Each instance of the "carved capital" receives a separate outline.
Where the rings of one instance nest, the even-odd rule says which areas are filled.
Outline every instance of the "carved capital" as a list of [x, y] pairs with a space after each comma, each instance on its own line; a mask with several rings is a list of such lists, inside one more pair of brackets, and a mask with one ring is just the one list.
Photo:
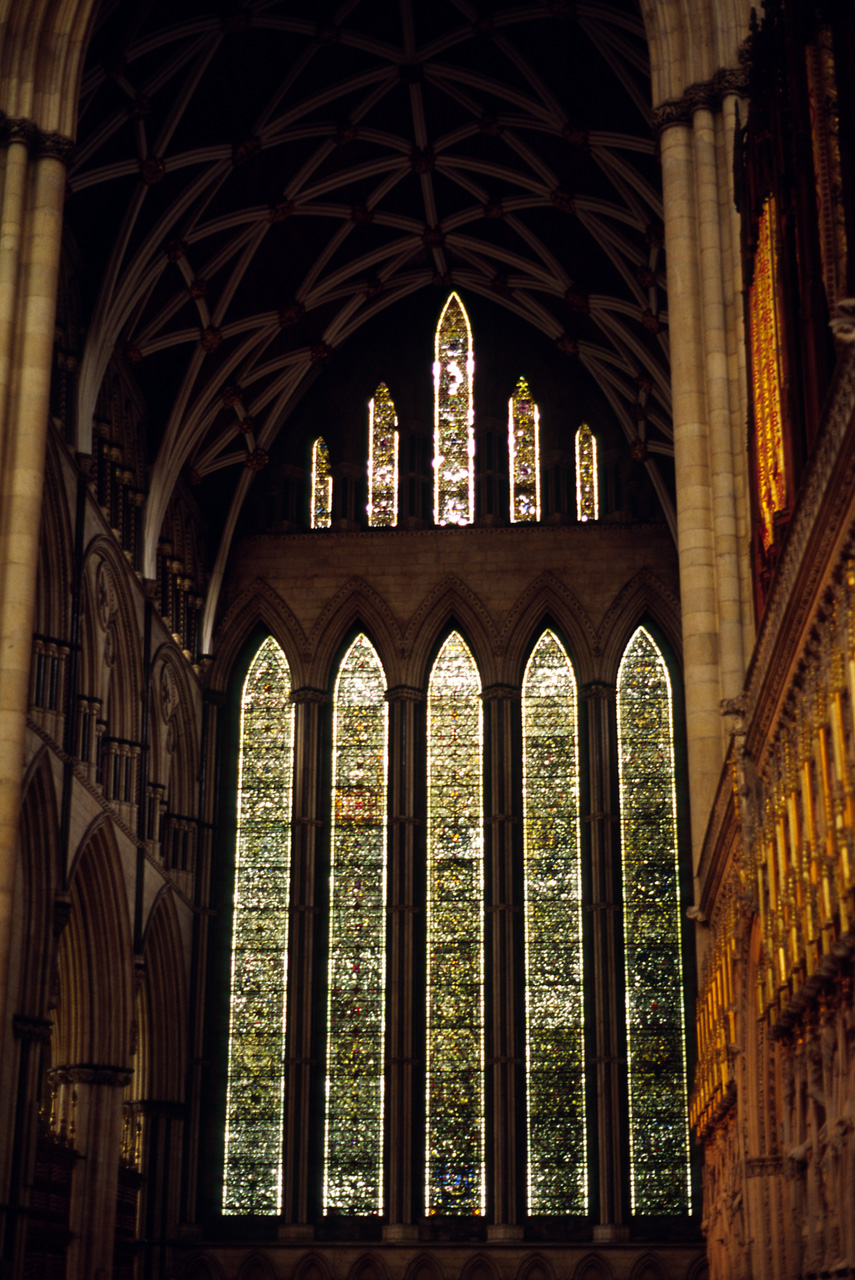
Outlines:
[[290, 694], [290, 702], [297, 704], [311, 704], [320, 705], [326, 703], [328, 699], [327, 693], [323, 690], [307, 686], [297, 689], [293, 689]]

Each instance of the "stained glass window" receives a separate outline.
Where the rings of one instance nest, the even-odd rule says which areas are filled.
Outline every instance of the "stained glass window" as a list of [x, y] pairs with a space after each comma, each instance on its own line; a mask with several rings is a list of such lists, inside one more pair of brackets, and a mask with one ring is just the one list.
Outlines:
[[617, 696], [624, 911], [624, 929], [632, 1207], [634, 1214], [676, 1214], [688, 1212], [689, 1187], [686, 1071], [671, 684], [663, 657], [649, 633], [641, 626], [628, 644], [619, 670]]
[[511, 522], [529, 522], [538, 521], [540, 517], [539, 434], [539, 413], [537, 404], [532, 400], [526, 379], [520, 377], [509, 403], [509, 466], [511, 482]]
[[596, 438], [587, 424], [583, 424], [577, 431], [575, 441], [577, 520], [581, 522], [594, 521], [598, 520], [598, 479]]
[[313, 444], [312, 459], [312, 493], [311, 528], [330, 528], [332, 514], [332, 481], [329, 450], [323, 438], [317, 438]]
[[352, 643], [341, 665], [335, 689], [334, 710], [332, 840], [328, 990], [324, 1210], [359, 1215], [382, 1213], [383, 1084], [386, 864], [387, 709], [383, 669], [374, 648], [363, 634]]
[[774, 515], [786, 508], [787, 492], [782, 409], [781, 344], [778, 286], [778, 258], [776, 202], [770, 195], [764, 203], [759, 223], [754, 262], [754, 273], [749, 296], [750, 332], [758, 497], [763, 545], [767, 549], [774, 540]]
[[474, 518], [474, 405], [473, 398], [474, 364], [471, 329], [467, 314], [457, 293], [452, 292], [442, 312], [435, 335], [434, 387], [435, 391], [434, 472], [434, 514], [437, 525], [467, 525]]
[[394, 403], [385, 384], [381, 382], [369, 404], [368, 520], [371, 527], [394, 527], [397, 523], [398, 443], [397, 419]]
[[546, 631], [529, 659], [523, 686], [524, 841], [527, 1075], [528, 1212], [536, 1216], [586, 1213], [587, 1199], [582, 967], [582, 924], [576, 688], [571, 662], [553, 633]]
[[236, 862], [232, 943], [223, 1208], [225, 1214], [278, 1214], [281, 1209], [281, 1169], [283, 1112], [286, 969], [287, 960], [293, 729], [293, 709], [290, 703], [290, 674], [284, 654], [272, 638], [264, 641], [249, 669], [242, 691], [240, 734]]
[[483, 937], [482, 719], [479, 676], [472, 655], [459, 634], [452, 632], [439, 653], [430, 678], [428, 694], [427, 1107], [426, 1204], [428, 1214], [477, 1215], [484, 1213], [483, 1074], [484, 1070]]

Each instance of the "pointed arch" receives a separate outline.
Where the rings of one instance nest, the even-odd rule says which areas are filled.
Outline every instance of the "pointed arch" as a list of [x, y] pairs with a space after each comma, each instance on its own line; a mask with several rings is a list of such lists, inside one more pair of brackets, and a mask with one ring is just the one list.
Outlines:
[[61, 854], [58, 838], [59, 827], [56, 790], [52, 770], [52, 755], [44, 747], [33, 760], [25, 778], [21, 811], [20, 850], [23, 893], [17, 900], [23, 903], [23, 910], [16, 913], [25, 960], [21, 967], [20, 1009], [33, 1016], [46, 1017], [50, 991], [50, 979], [56, 943], [52, 935], [52, 905], [56, 891], [62, 881]]
[[200, 1255], [190, 1259], [181, 1272], [181, 1280], [224, 1280], [224, 1273], [218, 1261], [214, 1258], [207, 1255]]
[[441, 580], [421, 601], [406, 628], [404, 645], [413, 684], [423, 686], [427, 683], [429, 665], [446, 633], [453, 628], [465, 636], [486, 686], [497, 682], [498, 677], [495, 656], [500, 647], [496, 628], [488, 611], [478, 596], [456, 575], [450, 574]]
[[470, 650], [458, 632], [450, 633], [434, 661], [428, 686], [427, 864], [427, 1142], [425, 1188], [427, 1213], [482, 1215], [484, 1211], [484, 944], [482, 774], [483, 733], [480, 677]]
[[231, 972], [223, 1204], [223, 1213], [275, 1214], [281, 1210], [281, 1138], [284, 1109], [284, 1054], [294, 708], [290, 701], [290, 672], [282, 648], [270, 637], [263, 641], [250, 665], [242, 688], [239, 759], [238, 810]]
[[673, 720], [671, 682], [662, 653], [646, 628], [639, 627], [628, 643], [617, 676], [617, 714], [623, 904], [632, 1213], [637, 1215], [686, 1213], [689, 1207], [689, 1159], [687, 1109], [687, 1078], [683, 988]]
[[136, 1071], [132, 1086], [133, 1096], [138, 1099], [152, 1099], [177, 1103], [183, 1101], [188, 1047], [186, 1041], [187, 1013], [187, 961], [174, 896], [170, 889], [163, 889], [152, 910], [144, 934], [143, 955], [145, 978], [141, 993], [145, 1004], [146, 1036], [140, 1029]]
[[548, 1258], [540, 1254], [536, 1254], [523, 1259], [516, 1274], [515, 1280], [555, 1280], [555, 1272]]
[[547, 571], [538, 576], [524, 591], [510, 609], [501, 630], [500, 643], [503, 650], [507, 683], [520, 685], [534, 641], [545, 627], [557, 627], [566, 639], [581, 685], [586, 684], [596, 676], [597, 635], [589, 616], [572, 591], [553, 574]]
[[595, 1254], [590, 1254], [581, 1260], [573, 1274], [573, 1280], [613, 1280], [614, 1274], [613, 1270], [605, 1259]]
[[393, 527], [397, 525], [398, 507], [398, 465], [399, 443], [398, 421], [394, 403], [385, 383], [381, 382], [369, 404], [368, 497], [368, 522], [370, 527]]
[[643, 618], [648, 616], [660, 630], [678, 661], [682, 652], [682, 639], [679, 601], [666, 585], [649, 569], [642, 569], [618, 592], [605, 614], [597, 630], [597, 642], [601, 653], [602, 679], [614, 683], [629, 640]]
[[381, 1255], [377, 1254], [364, 1254], [356, 1260], [349, 1271], [347, 1280], [388, 1280], [388, 1270]]
[[474, 360], [471, 325], [461, 299], [456, 292], [452, 292], [444, 305], [435, 333], [433, 374], [434, 378], [434, 520], [437, 525], [468, 525], [474, 520]]
[[311, 500], [310, 523], [312, 529], [330, 528], [332, 517], [332, 476], [329, 450], [322, 436], [313, 441], [312, 450], [311, 473]]
[[647, 1253], [638, 1258], [634, 1265], [629, 1280], [669, 1280], [669, 1273], [662, 1260], [656, 1255], [652, 1253]]
[[402, 1280], [443, 1280], [443, 1273], [431, 1254], [423, 1253], [413, 1258], [408, 1265]]
[[357, 629], [363, 629], [371, 638], [390, 684], [397, 683], [397, 669], [400, 665], [401, 635], [395, 616], [384, 598], [362, 578], [355, 577], [348, 580], [325, 606], [313, 627], [307, 641], [307, 649], [312, 655], [312, 663], [307, 682], [315, 687], [327, 689], [333, 677], [333, 666], [349, 636]]
[[328, 966], [324, 1210], [351, 1214], [380, 1214], [383, 1208], [383, 1104], [385, 996], [388, 727], [385, 674], [374, 647], [362, 633], [354, 639], [340, 663], [333, 697], [333, 738], [329, 954]]
[[236, 1280], [276, 1280], [276, 1272], [270, 1260], [259, 1253], [254, 1253], [245, 1259], [236, 1276]]
[[292, 1280], [332, 1280], [330, 1268], [324, 1256], [320, 1253], [310, 1252], [299, 1261], [294, 1270]]
[[209, 686], [221, 692], [226, 690], [239, 654], [254, 630], [260, 625], [269, 631], [285, 654], [291, 673], [293, 687], [300, 687], [307, 682], [306, 664], [309, 645], [299, 621], [283, 599], [264, 579], [257, 578], [238, 595], [224, 615], [217, 632], [216, 655], [209, 677]]
[[522, 686], [525, 980], [527, 1093], [528, 1214], [552, 1216], [584, 1213], [587, 1208], [587, 1159], [585, 1095], [582, 924], [583, 918], [576, 679], [568, 655], [552, 631], [545, 630], [532, 650]]
[[498, 1280], [498, 1272], [493, 1260], [486, 1255], [478, 1253], [465, 1264], [460, 1273], [460, 1280]]

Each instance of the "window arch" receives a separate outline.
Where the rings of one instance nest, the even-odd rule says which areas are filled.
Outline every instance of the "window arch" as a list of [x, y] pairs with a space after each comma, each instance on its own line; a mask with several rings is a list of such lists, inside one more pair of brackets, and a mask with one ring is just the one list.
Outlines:
[[291, 679], [286, 657], [274, 639], [264, 640], [250, 666], [242, 689], [239, 740], [238, 805], [231, 963], [223, 1204], [224, 1214], [277, 1213], [281, 1208], [281, 1170], [284, 1093], [284, 1058], [293, 748], [293, 707], [290, 702]]
[[512, 523], [539, 521], [540, 515], [539, 409], [532, 399], [526, 379], [521, 376], [509, 402], [509, 464], [511, 488], [510, 518]]
[[689, 1211], [689, 1162], [686, 1075], [686, 1052], [681, 944], [673, 717], [671, 683], [663, 655], [649, 632], [640, 626], [626, 645], [616, 684], [623, 885], [631, 1197], [634, 1214], [677, 1214]]
[[311, 525], [313, 529], [330, 527], [332, 516], [332, 480], [329, 450], [323, 438], [320, 437], [314, 441], [312, 452], [311, 517]]
[[483, 739], [480, 678], [469, 648], [456, 631], [444, 643], [433, 666], [428, 687], [427, 782], [427, 1140], [425, 1184], [426, 1213], [483, 1215], [485, 1203], [484, 1170], [484, 1029], [482, 747]]
[[586, 1212], [587, 1196], [582, 937], [582, 905], [576, 684], [569, 658], [553, 632], [547, 629], [536, 644], [526, 668], [522, 692], [525, 925], [528, 1210], [530, 1214], [555, 1215]]
[[435, 332], [434, 385], [434, 520], [439, 525], [467, 525], [474, 519], [474, 361], [471, 326], [460, 296], [454, 291], [446, 301]]
[[324, 1213], [334, 1210], [352, 1215], [382, 1213], [383, 1085], [385, 986], [386, 815], [388, 723], [385, 676], [375, 649], [362, 633], [352, 643], [340, 665], [334, 693], [329, 955], [328, 964]]

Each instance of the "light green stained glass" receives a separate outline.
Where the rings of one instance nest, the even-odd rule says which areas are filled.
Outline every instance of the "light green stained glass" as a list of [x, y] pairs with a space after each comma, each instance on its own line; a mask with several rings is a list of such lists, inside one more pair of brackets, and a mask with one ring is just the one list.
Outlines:
[[370, 527], [395, 527], [397, 520], [398, 451], [399, 438], [397, 429], [398, 423], [394, 403], [385, 384], [381, 383], [369, 405], [368, 519]]
[[313, 444], [312, 457], [312, 491], [311, 528], [327, 528], [331, 526], [332, 510], [332, 481], [329, 449], [322, 438], [318, 438]]
[[434, 518], [438, 525], [467, 525], [474, 519], [474, 402], [473, 398], [474, 364], [471, 330], [467, 314], [457, 293], [452, 293], [445, 304], [435, 335], [435, 359], [433, 367], [435, 392], [434, 471]]
[[587, 424], [583, 424], [577, 431], [575, 441], [577, 508], [577, 520], [581, 522], [594, 521], [598, 520], [598, 485], [597, 446], [596, 439]]
[[450, 634], [437, 657], [429, 682], [428, 703], [427, 1114], [426, 1204], [428, 1214], [477, 1215], [484, 1214], [483, 1131], [484, 1097], [482, 723], [479, 675], [469, 649], [457, 633]]
[[237, 839], [232, 947], [223, 1206], [224, 1214], [278, 1214], [281, 1209], [281, 1178], [285, 1018], [293, 742], [293, 708], [290, 703], [290, 674], [284, 654], [272, 638], [263, 643], [249, 669], [242, 692], [239, 766]]
[[385, 950], [387, 739], [387, 709], [383, 669], [374, 648], [363, 634], [353, 642], [341, 665], [335, 689], [334, 720], [332, 843], [325, 1147], [324, 1211], [356, 1215], [382, 1214], [383, 1086]]
[[510, 516], [511, 522], [537, 522], [540, 518], [539, 429], [539, 414], [538, 407], [531, 398], [527, 382], [521, 377], [509, 402], [509, 466], [511, 482], [511, 503]]
[[632, 1208], [634, 1214], [679, 1214], [689, 1211], [689, 1160], [675, 784], [671, 688], [665, 661], [649, 633], [639, 627], [626, 649], [619, 672], [617, 693], [623, 887]]
[[527, 665], [523, 688], [524, 835], [527, 1063], [528, 1213], [534, 1215], [584, 1214], [587, 1208], [582, 951], [582, 925], [576, 684], [568, 657], [554, 635], [547, 630], [537, 644]]

